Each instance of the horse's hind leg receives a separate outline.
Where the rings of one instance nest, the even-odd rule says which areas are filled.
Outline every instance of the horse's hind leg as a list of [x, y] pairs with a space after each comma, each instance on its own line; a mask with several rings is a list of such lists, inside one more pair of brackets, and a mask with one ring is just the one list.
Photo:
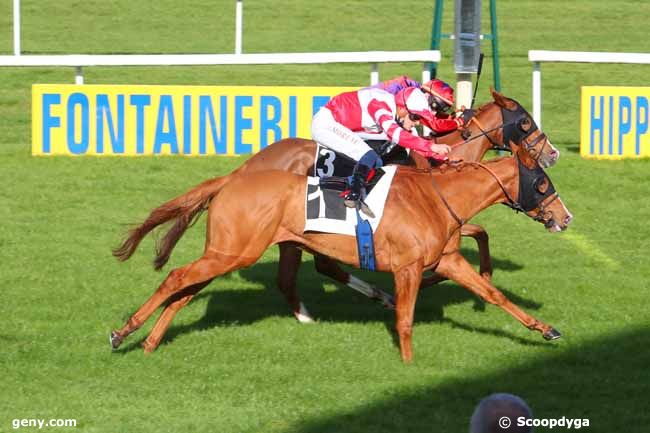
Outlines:
[[292, 309], [294, 315], [299, 322], [304, 323], [311, 323], [314, 321], [304, 305], [300, 300], [297, 292], [296, 285], [297, 273], [301, 263], [302, 254], [302, 250], [290, 243], [280, 243], [279, 246], [280, 251], [279, 266], [277, 281], [279, 290], [281, 291]]
[[180, 309], [186, 306], [195, 295], [212, 281], [212, 279], [206, 281], [189, 287], [181, 291], [170, 297], [170, 301], [163, 310], [150, 333], [143, 343], [144, 353], [151, 353], [158, 347], [171, 322]]
[[459, 253], [444, 256], [436, 269], [436, 272], [456, 282], [481, 297], [484, 301], [498, 306], [511, 315], [529, 329], [538, 331], [542, 333], [544, 338], [548, 340], [556, 339], [560, 337], [560, 333], [550, 326], [536, 319], [525, 312], [506, 298], [504, 294], [495, 287], [487, 280], [477, 273], [470, 263]]
[[318, 272], [339, 282], [346, 285], [372, 299], [379, 300], [387, 308], [394, 309], [395, 303], [393, 296], [358, 278], [343, 270], [337, 262], [330, 258], [322, 255], [314, 255], [314, 261], [315, 267]]
[[183, 267], [172, 270], [165, 280], [151, 297], [137, 310], [120, 330], [111, 332], [111, 345], [115, 349], [120, 345], [124, 338], [139, 328], [153, 313], [157, 308], [171, 296], [187, 287], [204, 282], [243, 266], [250, 264], [250, 260], [243, 264], [244, 260], [236, 257], [227, 256], [207, 251], [202, 258]]

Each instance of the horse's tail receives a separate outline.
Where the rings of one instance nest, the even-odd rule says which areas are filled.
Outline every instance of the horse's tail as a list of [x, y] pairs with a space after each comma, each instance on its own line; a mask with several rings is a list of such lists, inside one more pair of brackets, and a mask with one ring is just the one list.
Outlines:
[[207, 180], [184, 194], [165, 203], [153, 210], [142, 224], [130, 230], [127, 237], [121, 245], [113, 250], [113, 255], [121, 261], [126, 261], [135, 251], [143, 238], [156, 227], [171, 220], [176, 220], [172, 226], [161, 240], [157, 241], [156, 248], [156, 257], [154, 261], [154, 268], [159, 271], [168, 260], [175, 245], [185, 232], [198, 218], [205, 209], [210, 201], [230, 179], [228, 175]]

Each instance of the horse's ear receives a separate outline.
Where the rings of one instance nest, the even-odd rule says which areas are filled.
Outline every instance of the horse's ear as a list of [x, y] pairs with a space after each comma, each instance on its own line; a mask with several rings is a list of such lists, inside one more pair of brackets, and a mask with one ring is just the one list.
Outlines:
[[517, 109], [517, 104], [513, 101], [494, 89], [491, 85], [490, 87], [490, 91], [496, 104], [510, 111], [513, 111]]

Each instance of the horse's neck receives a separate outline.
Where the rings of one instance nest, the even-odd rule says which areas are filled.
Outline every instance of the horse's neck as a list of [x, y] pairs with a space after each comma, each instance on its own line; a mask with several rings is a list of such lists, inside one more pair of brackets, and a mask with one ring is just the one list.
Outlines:
[[[453, 160], [461, 160], [471, 162], [476, 162], [481, 160], [492, 146], [492, 144], [487, 136], [481, 136], [470, 141], [454, 147], [449, 158]], [[489, 121], [492, 112], [491, 108], [484, 105], [477, 114], [476, 118], [484, 128], [491, 129], [498, 126]], [[463, 140], [459, 133], [454, 133], [451, 137], [444, 142], [447, 144], [455, 144]], [[471, 136], [474, 137], [482, 133], [480, 129], [472, 123], [470, 126]]]
[[482, 164], [485, 168], [474, 165], [467, 164], [459, 172], [452, 168], [442, 174], [434, 174], [434, 181], [439, 185], [439, 189], [453, 211], [463, 220], [467, 221], [486, 208], [494, 204], [506, 202], [508, 198], [494, 176], [499, 179], [511, 197], [516, 198], [518, 190], [518, 171], [515, 157], [508, 157]]

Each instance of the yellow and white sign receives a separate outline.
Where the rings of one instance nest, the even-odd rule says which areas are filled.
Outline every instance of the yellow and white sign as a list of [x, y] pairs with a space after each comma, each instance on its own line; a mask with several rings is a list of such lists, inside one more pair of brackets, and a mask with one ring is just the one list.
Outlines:
[[588, 158], [607, 159], [618, 159], [630, 157], [650, 157], [649, 111], [650, 87], [612, 87], [586, 86], [581, 88], [581, 137], [580, 150], [581, 156]]
[[313, 114], [333, 96], [355, 88], [321, 87], [166, 86], [110, 85], [58, 85], [36, 84], [32, 86], [32, 155], [237, 155], [254, 153], [280, 139], [290, 137], [311, 137], [310, 127]]

